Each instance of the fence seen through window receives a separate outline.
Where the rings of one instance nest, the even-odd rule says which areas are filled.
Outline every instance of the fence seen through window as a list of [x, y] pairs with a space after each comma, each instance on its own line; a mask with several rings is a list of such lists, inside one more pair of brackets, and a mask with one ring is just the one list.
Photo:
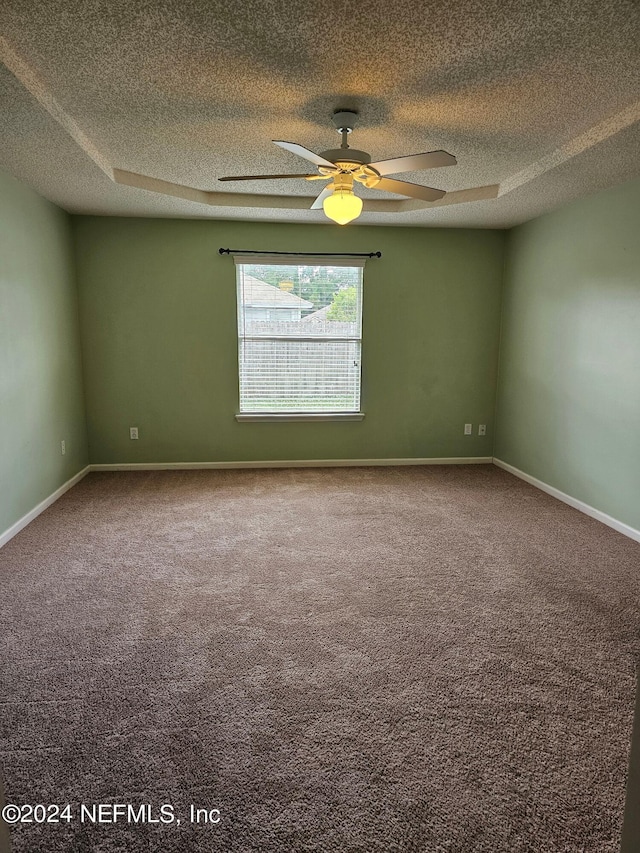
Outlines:
[[240, 404], [240, 413], [305, 413], [358, 412], [360, 408], [362, 303], [362, 267], [358, 262], [317, 264], [244, 263], [237, 261]]

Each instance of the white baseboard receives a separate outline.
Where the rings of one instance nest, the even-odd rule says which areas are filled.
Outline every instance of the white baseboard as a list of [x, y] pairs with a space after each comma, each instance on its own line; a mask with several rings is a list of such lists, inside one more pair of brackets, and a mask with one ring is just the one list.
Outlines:
[[497, 466], [578, 510], [612, 528], [633, 540], [640, 542], [640, 531], [587, 504], [532, 476], [495, 457], [492, 462]]
[[197, 462], [92, 464], [85, 467], [0, 535], [0, 548], [4, 545], [59, 498], [92, 471], [129, 471], [272, 468], [291, 468], [388, 466], [494, 464], [521, 479], [634, 540], [640, 542], [640, 531], [534, 477], [495, 457], [427, 457], [419, 458], [294, 460], [237, 461], [229, 462]]
[[429, 458], [345, 459], [289, 460], [240, 461], [218, 462], [182, 462], [93, 464], [89, 466], [91, 471], [195, 470], [200, 469], [282, 468], [352, 467], [429, 465], [476, 464], [491, 464], [494, 458], [490, 457], [433, 457]]
[[0, 534], [0, 548], [2, 547], [33, 520], [82, 479], [90, 472], [91, 467], [88, 465], [67, 481], [54, 492], [16, 522], [9, 528], [4, 533]]

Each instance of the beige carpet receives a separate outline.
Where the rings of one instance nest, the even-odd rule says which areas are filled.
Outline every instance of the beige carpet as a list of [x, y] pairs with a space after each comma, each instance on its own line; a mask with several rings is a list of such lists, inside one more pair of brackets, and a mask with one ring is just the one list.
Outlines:
[[[72, 853], [241, 851], [339, 853], [612, 853], [619, 848], [639, 641], [640, 546], [492, 466], [127, 473], [90, 475], [0, 551], [2, 650], [0, 667], [1, 751], [7, 802], [72, 804], [70, 823], [27, 825], [11, 830], [16, 853]], [[162, 804], [172, 804], [181, 824], [81, 823], [78, 803], [148, 804], [155, 819]], [[189, 805], [220, 810], [221, 823], [206, 826], [189, 823]]]

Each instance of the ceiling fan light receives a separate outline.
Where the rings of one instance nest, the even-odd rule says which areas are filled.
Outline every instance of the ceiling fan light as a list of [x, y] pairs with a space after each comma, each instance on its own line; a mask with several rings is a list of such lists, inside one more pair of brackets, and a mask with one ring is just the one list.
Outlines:
[[352, 190], [336, 189], [331, 195], [324, 199], [323, 204], [323, 209], [326, 216], [338, 224], [344, 225], [354, 220], [361, 214], [363, 206], [362, 199], [355, 195]]

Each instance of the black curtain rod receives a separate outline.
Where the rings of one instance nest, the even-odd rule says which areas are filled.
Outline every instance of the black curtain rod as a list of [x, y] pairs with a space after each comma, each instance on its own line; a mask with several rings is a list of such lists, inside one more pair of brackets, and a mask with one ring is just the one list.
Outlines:
[[226, 248], [219, 248], [219, 254], [264, 255], [270, 255], [310, 257], [333, 257], [337, 258], [348, 257], [366, 257], [371, 258], [373, 257], [382, 258], [382, 252], [362, 253], [336, 253], [302, 252], [278, 252], [251, 250], [237, 250]]

